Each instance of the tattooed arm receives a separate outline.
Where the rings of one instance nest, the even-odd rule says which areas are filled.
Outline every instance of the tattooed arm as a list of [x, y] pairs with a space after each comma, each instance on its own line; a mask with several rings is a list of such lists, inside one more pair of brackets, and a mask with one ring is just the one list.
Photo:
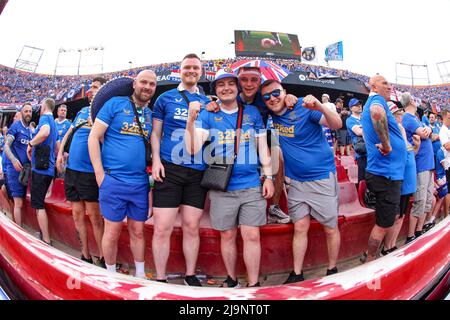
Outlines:
[[390, 143], [388, 127], [387, 116], [384, 108], [380, 105], [375, 104], [370, 106], [370, 113], [373, 126], [379, 138], [381, 143], [376, 145], [379, 150], [381, 154], [385, 156], [389, 154], [392, 150]]
[[11, 149], [11, 146], [15, 139], [16, 138], [12, 135], [8, 135], [6, 139], [5, 145], [4, 147], [5, 151], [5, 155], [6, 155], [13, 165], [16, 171], [20, 172], [22, 169], [22, 165], [18, 159], [16, 158]]

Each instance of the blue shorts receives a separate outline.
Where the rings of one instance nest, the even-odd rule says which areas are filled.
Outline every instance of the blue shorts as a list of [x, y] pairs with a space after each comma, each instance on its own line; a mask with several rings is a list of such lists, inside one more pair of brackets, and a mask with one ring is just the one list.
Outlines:
[[12, 197], [15, 198], [25, 198], [26, 194], [27, 187], [23, 186], [19, 181], [19, 176], [20, 172], [18, 172], [13, 168], [15, 167], [9, 167], [7, 171], [7, 180], [8, 188], [10, 191]]
[[448, 193], [448, 188], [446, 184], [442, 186], [437, 189], [439, 199], [444, 198]]
[[148, 219], [149, 201], [149, 184], [141, 185], [128, 184], [120, 181], [114, 178], [109, 175], [105, 174], [105, 177], [99, 189], [99, 203], [101, 212], [105, 219], [114, 222], [122, 222], [126, 216], [136, 221], [144, 222]]

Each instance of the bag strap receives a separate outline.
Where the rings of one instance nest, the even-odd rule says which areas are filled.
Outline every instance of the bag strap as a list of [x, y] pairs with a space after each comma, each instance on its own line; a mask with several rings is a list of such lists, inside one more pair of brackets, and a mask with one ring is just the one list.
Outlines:
[[185, 93], [183, 91], [179, 91], [180, 94], [187, 103], [188, 107], [190, 103], [190, 101], [187, 97]]
[[144, 132], [142, 128], [142, 126], [139, 120], [139, 116], [137, 110], [137, 109], [134, 102], [130, 96], [130, 102], [132, 106], [135, 116], [136, 119], [135, 119], [139, 127], [141, 135], [144, 141], [145, 147], [148, 148], [149, 144], [148, 140], [145, 137]]
[[244, 110], [244, 106], [241, 104], [239, 104], [238, 107], [238, 114], [236, 128], [236, 132], [234, 142], [234, 158], [236, 158], [238, 154], [240, 138], [242, 125], [243, 114]]

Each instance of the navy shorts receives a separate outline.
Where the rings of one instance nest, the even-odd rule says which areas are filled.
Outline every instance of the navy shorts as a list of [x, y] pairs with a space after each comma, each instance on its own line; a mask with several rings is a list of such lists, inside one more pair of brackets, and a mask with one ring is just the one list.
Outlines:
[[25, 198], [26, 194], [27, 187], [23, 186], [19, 181], [19, 176], [20, 172], [18, 172], [12, 167], [10, 168], [8, 168], [7, 173], [7, 180], [8, 188], [12, 197], [15, 198]]
[[144, 222], [148, 219], [149, 199], [149, 184], [139, 185], [130, 184], [122, 182], [114, 178], [109, 175], [105, 174], [105, 177], [99, 189], [99, 203], [101, 212], [105, 219], [114, 222], [122, 222], [126, 216], [136, 221]]

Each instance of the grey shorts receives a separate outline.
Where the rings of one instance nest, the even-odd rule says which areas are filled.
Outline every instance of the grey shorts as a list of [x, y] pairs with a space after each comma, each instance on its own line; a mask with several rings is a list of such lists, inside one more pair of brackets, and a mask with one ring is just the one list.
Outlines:
[[338, 220], [339, 194], [339, 187], [336, 174], [330, 173], [329, 178], [320, 180], [301, 182], [295, 180], [291, 180], [288, 196], [288, 204], [290, 217], [294, 223], [309, 215], [315, 218], [321, 224], [330, 228], [334, 228], [337, 227]]
[[221, 231], [231, 230], [239, 225], [251, 226], [258, 227], [266, 224], [266, 210], [267, 202], [262, 196], [262, 187], [258, 187], [241, 190], [229, 191], [225, 192], [212, 190], [209, 191], [211, 224], [214, 229]]
[[419, 217], [423, 215], [423, 214], [432, 210], [432, 206], [434, 186], [434, 179], [432, 171], [424, 171], [417, 174], [417, 189], [414, 195], [414, 200], [413, 205], [411, 210], [411, 214], [415, 217]]

